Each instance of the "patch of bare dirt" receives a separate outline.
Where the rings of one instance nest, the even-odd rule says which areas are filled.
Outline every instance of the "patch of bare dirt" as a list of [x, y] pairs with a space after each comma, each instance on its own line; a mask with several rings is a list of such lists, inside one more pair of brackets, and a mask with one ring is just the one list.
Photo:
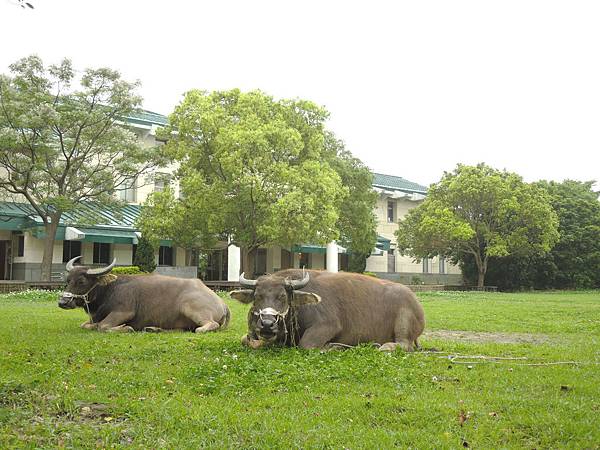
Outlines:
[[507, 344], [516, 344], [523, 343], [540, 344], [547, 343], [551, 340], [549, 336], [541, 334], [513, 333], [489, 332], [482, 332], [455, 330], [436, 330], [434, 331], [425, 331], [422, 336], [424, 339], [432, 339], [451, 340], [480, 343], [483, 342], [489, 342]]

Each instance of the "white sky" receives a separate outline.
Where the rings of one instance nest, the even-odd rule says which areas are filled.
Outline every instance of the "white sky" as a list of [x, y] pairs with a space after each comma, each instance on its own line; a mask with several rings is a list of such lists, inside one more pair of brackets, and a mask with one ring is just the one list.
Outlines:
[[401, 176], [426, 185], [435, 181], [458, 164], [484, 162], [522, 174], [527, 181], [542, 179], [600, 180], [600, 1], [422, 1], [269, 1], [29, 0], [36, 10], [22, 9], [9, 0], [0, 0], [0, 72], [7, 73], [9, 64], [32, 53], [40, 55], [48, 65], [69, 56], [77, 68], [107, 66], [120, 70], [127, 79], [141, 79], [145, 108], [168, 115], [187, 89], [196, 88], [208, 90], [238, 88], [243, 90], [260, 89], [276, 97], [303, 97], [325, 106], [331, 112], [330, 128], [374, 171]]

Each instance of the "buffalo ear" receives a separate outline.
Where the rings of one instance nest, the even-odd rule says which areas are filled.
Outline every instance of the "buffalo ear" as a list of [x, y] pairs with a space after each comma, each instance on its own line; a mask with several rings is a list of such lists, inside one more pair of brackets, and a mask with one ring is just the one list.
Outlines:
[[321, 297], [314, 293], [306, 292], [297, 290], [293, 290], [293, 298], [292, 302], [293, 306], [298, 306], [310, 304], [316, 304], [321, 302]]
[[229, 293], [231, 297], [232, 298], [237, 300], [245, 304], [252, 303], [254, 300], [254, 290], [250, 289], [243, 289], [241, 290], [234, 290]]

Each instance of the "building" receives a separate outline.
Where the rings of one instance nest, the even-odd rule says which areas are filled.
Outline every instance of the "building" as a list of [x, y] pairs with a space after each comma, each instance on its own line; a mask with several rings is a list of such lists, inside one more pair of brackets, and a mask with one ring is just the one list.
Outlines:
[[[58, 227], [53, 255], [52, 278], [56, 280], [62, 279], [66, 262], [73, 257], [82, 255], [82, 264], [93, 266], [107, 265], [116, 257], [118, 265], [131, 265], [140, 235], [134, 224], [140, 209], [140, 205], [151, 192], [163, 189], [170, 179], [172, 167], [160, 172], [148, 173], [136, 180], [130, 189], [119, 191], [117, 195], [128, 204], [122, 208], [115, 209], [99, 208], [93, 204], [85, 204], [75, 212], [64, 214]], [[44, 226], [29, 204], [1, 201], [0, 206], [0, 280], [15, 280], [40, 281], [43, 250]], [[197, 277], [197, 264], [193, 264], [193, 255], [191, 251], [173, 247], [170, 241], [160, 241], [160, 246], [155, 255], [158, 272], [180, 276]], [[144, 146], [162, 145], [156, 138], [156, 129], [167, 124], [166, 116], [146, 111], [142, 111], [128, 117], [123, 120], [137, 135]], [[177, 186], [173, 186], [177, 195]]]
[[426, 187], [397, 176], [374, 173], [373, 188], [378, 194], [376, 210], [378, 239], [376, 248], [367, 260], [366, 270], [375, 273], [378, 277], [391, 279], [408, 284], [462, 284], [462, 275], [459, 267], [450, 263], [442, 258], [424, 259], [418, 263], [409, 257], [400, 255], [397, 251], [395, 233], [398, 228], [398, 221], [404, 217], [408, 211], [421, 203], [425, 198], [427, 191]]
[[[100, 209], [92, 204], [83, 205], [76, 213], [64, 214], [58, 230], [54, 250], [52, 274], [57, 281], [63, 277], [65, 263], [71, 258], [81, 255], [83, 265], [107, 265], [116, 257], [118, 265], [131, 265], [140, 235], [134, 224], [142, 203], [151, 192], [163, 189], [170, 182], [175, 166], [141, 176], [131, 187], [117, 193], [128, 205], [117, 210]], [[373, 188], [379, 195], [376, 209], [378, 240], [372, 254], [367, 260], [367, 270], [382, 277], [410, 283], [430, 283], [461, 284], [460, 270], [440, 259], [426, 260], [419, 264], [397, 254], [394, 235], [398, 220], [425, 198], [427, 188], [396, 176], [374, 174]], [[27, 203], [0, 202], [0, 279], [35, 281], [40, 280], [44, 230], [41, 222]], [[195, 249], [185, 249], [172, 246], [170, 241], [164, 240], [155, 254], [158, 272], [183, 277], [201, 277], [206, 280], [237, 280], [241, 271], [240, 249], [224, 242], [217, 248], [202, 252]], [[255, 260], [255, 274], [271, 273], [280, 269], [305, 267], [314, 269], [347, 270], [348, 256], [345, 249], [333, 242], [326, 246], [300, 244], [289, 247], [274, 246], [258, 249]], [[142, 144], [148, 146], [162, 145], [156, 137], [156, 129], [167, 124], [167, 117], [143, 110], [123, 120], [135, 131]], [[198, 274], [199, 258], [203, 254], [202, 272]], [[178, 186], [173, 182], [173, 188], [178, 196]], [[93, 217], [93, 225], [88, 225]]]

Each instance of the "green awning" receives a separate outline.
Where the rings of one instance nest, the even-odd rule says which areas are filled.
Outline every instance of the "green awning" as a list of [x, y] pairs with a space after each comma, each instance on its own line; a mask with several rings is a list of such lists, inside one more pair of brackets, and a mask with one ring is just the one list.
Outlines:
[[[38, 239], [45, 239], [46, 235], [44, 226], [36, 226], [27, 230], [31, 232], [32, 236]], [[66, 227], [62, 226], [60, 226], [57, 228], [55, 240], [64, 240], [65, 238], [65, 231]]]
[[172, 247], [172, 241], [170, 240], [164, 239], [159, 241], [159, 245], [165, 247]]
[[325, 254], [326, 252], [326, 247], [321, 245], [305, 244], [301, 244], [303, 245], [296, 245], [292, 246], [291, 251], [294, 253], [312, 253]]
[[377, 238], [376, 248], [381, 249], [379, 250], [389, 251], [390, 249], [391, 240], [384, 237], [378, 235]]
[[117, 230], [98, 228], [76, 228], [84, 234], [82, 241], [87, 242], [121, 244], [137, 244], [138, 238], [135, 232], [131, 231]]
[[5, 217], [0, 217], [0, 230], [21, 230], [24, 225], [25, 225], [26, 221], [24, 218], [12, 217], [9, 218]]

